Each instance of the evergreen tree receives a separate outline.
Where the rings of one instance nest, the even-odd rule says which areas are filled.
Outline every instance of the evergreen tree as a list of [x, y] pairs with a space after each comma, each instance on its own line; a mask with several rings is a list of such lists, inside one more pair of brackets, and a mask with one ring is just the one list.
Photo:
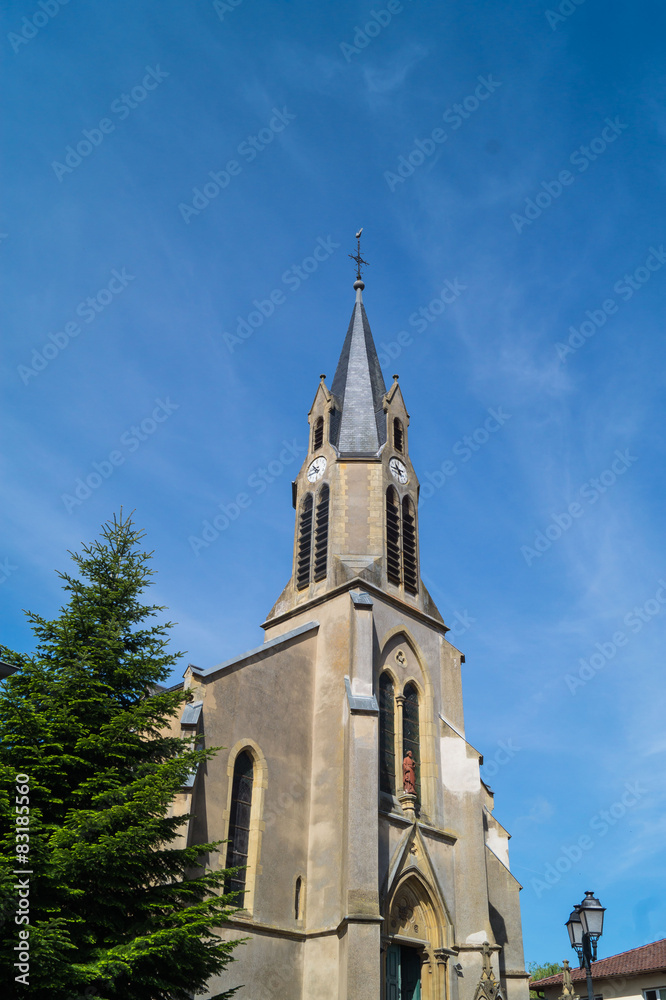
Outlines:
[[[160, 687], [180, 655], [167, 652], [170, 624], [151, 620], [166, 609], [142, 603], [142, 592], [151, 582], [150, 554], [140, 548], [141, 533], [121, 515], [104, 525], [101, 538], [72, 556], [79, 575], [60, 574], [69, 599], [52, 622], [28, 612], [37, 643], [30, 657], [0, 646], [0, 658], [19, 668], [0, 688], [0, 918], [3, 923], [0, 945], [0, 978], [5, 996], [58, 1000], [184, 1000], [202, 992], [209, 977], [224, 970], [238, 941], [225, 941], [213, 932], [232, 914], [230, 895], [224, 893], [225, 870], [215, 867], [219, 842], [182, 847], [173, 844], [186, 817], [169, 815], [169, 806], [190, 775], [216, 751], [198, 748], [192, 739], [170, 736], [167, 729], [189, 694]], [[30, 973], [21, 981], [18, 944], [25, 948], [25, 929], [29, 930]], [[18, 924], [26, 896], [16, 887], [29, 884], [29, 924]], [[29, 802], [29, 826], [24, 822], [22, 800]], [[231, 997], [232, 990], [217, 995], [216, 1000]]]

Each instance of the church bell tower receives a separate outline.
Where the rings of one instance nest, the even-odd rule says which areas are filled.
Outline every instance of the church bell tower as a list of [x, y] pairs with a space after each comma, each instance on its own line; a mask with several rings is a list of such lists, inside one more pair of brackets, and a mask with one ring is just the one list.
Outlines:
[[365, 285], [359, 274], [354, 284], [356, 301], [330, 390], [322, 374], [310, 411], [307, 457], [292, 487], [293, 505], [297, 510], [292, 577], [268, 618], [317, 599], [358, 578], [381, 589], [407, 605], [440, 617], [419, 576], [418, 481], [409, 453], [409, 417], [396, 374], [387, 392], [362, 296]]
[[222, 749], [190, 783], [173, 808], [189, 817], [187, 835], [228, 844], [214, 864], [238, 869], [229, 886], [238, 893], [238, 911], [219, 931], [223, 938], [246, 940], [224, 977], [211, 980], [211, 994], [243, 984], [238, 996], [253, 1000], [528, 1000], [517, 883], [509, 868], [508, 833], [495, 817], [493, 792], [480, 776], [481, 753], [466, 739], [461, 682], [462, 653], [449, 641], [447, 626], [420, 579], [419, 483], [409, 455], [409, 418], [396, 375], [387, 391], [363, 302], [360, 246], [352, 315], [330, 389], [322, 374], [309, 413], [308, 454], [292, 486], [296, 518], [291, 578], [263, 624], [265, 640], [260, 646], [203, 670], [190, 664], [183, 683], [194, 695], [181, 720], [181, 730]]

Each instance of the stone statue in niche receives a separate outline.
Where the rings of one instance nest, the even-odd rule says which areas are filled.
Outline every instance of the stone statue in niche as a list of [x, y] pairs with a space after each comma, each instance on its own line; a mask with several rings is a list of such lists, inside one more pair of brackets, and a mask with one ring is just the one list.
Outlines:
[[416, 795], [416, 764], [411, 750], [408, 750], [403, 761], [403, 788], [405, 793]]

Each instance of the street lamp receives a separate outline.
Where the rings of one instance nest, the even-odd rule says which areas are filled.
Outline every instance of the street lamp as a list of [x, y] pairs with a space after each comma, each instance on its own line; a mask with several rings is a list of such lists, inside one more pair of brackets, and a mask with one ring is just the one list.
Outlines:
[[572, 912], [566, 925], [569, 933], [571, 946], [577, 950], [579, 960], [582, 954], [582, 946], [583, 936], [582, 923], [579, 914], [580, 907], [577, 904]]
[[588, 994], [588, 1000], [594, 1000], [593, 986], [591, 972], [591, 962], [596, 961], [597, 953], [597, 942], [603, 932], [603, 922], [605, 909], [595, 897], [592, 891], [586, 891], [584, 900], [575, 906], [566, 924], [572, 948], [576, 950], [579, 960], [579, 967], [585, 968]]

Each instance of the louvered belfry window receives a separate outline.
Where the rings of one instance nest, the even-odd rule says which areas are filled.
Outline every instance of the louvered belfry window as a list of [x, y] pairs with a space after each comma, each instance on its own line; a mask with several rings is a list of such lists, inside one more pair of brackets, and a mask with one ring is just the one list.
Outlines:
[[299, 519], [297, 564], [297, 588], [302, 589], [307, 587], [310, 582], [310, 569], [312, 544], [313, 496], [309, 492], [304, 498]]
[[379, 715], [380, 737], [380, 790], [395, 795], [395, 703], [393, 682], [389, 674], [385, 672], [380, 675], [379, 688]]
[[322, 447], [324, 434], [324, 418], [320, 416], [315, 422], [313, 433], [313, 451], [316, 452]]
[[393, 442], [395, 450], [402, 453], [404, 449], [404, 440], [403, 425], [399, 418], [395, 417], [393, 423]]
[[329, 486], [325, 482], [318, 493], [315, 515], [314, 575], [314, 580], [318, 581], [326, 577], [327, 571], [328, 538], [329, 526], [329, 499], [330, 495]]
[[225, 892], [239, 892], [234, 905], [242, 906], [246, 880], [246, 869], [249, 852], [249, 840], [253, 782], [253, 759], [246, 750], [237, 756], [234, 767], [230, 819], [229, 826], [227, 855], [225, 867], [229, 868], [240, 867], [241, 871], [227, 877], [225, 881]]
[[418, 693], [416, 687], [410, 683], [404, 688], [403, 719], [403, 753], [406, 757], [407, 751], [411, 750], [414, 759], [416, 763], [416, 790], [417, 796], [420, 801], [420, 746]]
[[409, 496], [404, 496], [402, 503], [402, 534], [403, 556], [403, 568], [405, 589], [416, 595], [418, 588], [418, 574], [416, 540], [416, 522], [413, 502]]
[[400, 507], [397, 492], [393, 486], [389, 486], [386, 495], [386, 539], [387, 573], [388, 580], [393, 583], [399, 585], [401, 580], [400, 535]]

